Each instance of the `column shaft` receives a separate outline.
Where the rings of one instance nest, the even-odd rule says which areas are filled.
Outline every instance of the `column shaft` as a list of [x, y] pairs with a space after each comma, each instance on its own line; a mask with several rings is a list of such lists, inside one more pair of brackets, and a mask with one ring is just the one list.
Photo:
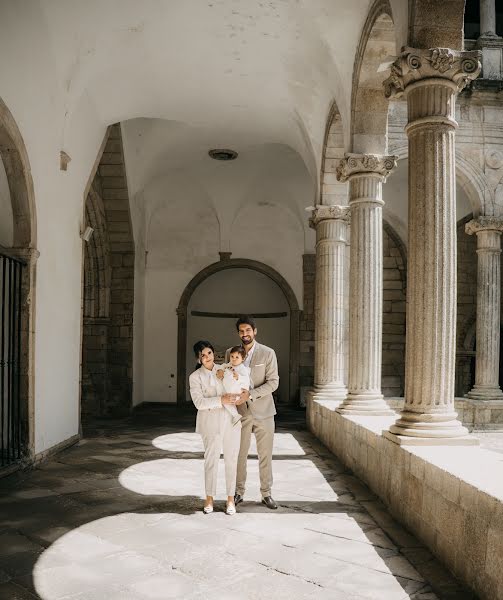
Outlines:
[[[503, 394], [499, 386], [500, 329], [501, 243], [501, 230], [484, 227], [484, 220], [489, 221], [489, 227], [496, 224], [496, 219], [482, 217], [478, 220], [470, 221], [465, 228], [468, 233], [476, 233], [477, 239], [478, 272], [477, 279], [477, 310], [476, 333], [476, 363], [475, 386], [468, 394], [469, 398], [484, 400], [503, 399]], [[503, 220], [499, 225], [503, 230]]]
[[480, 37], [489, 36], [496, 36], [496, 11], [495, 0], [480, 0]]
[[315, 386], [314, 393], [316, 398], [343, 400], [347, 392], [344, 380], [346, 353], [347, 329], [344, 298], [344, 275], [349, 211], [348, 207], [328, 206], [319, 206], [314, 212], [310, 224], [316, 228], [316, 272], [315, 295]]
[[368, 155], [348, 155], [347, 162], [338, 173], [340, 177], [349, 179], [350, 185], [351, 226], [350, 277], [350, 328], [348, 396], [339, 409], [342, 413], [384, 415], [393, 414], [384, 400], [381, 390], [383, 253], [382, 242], [382, 183], [395, 164], [395, 157], [379, 157]]
[[407, 48], [393, 65], [391, 77], [385, 82], [387, 96], [405, 91], [408, 105], [408, 124], [406, 128], [409, 144], [408, 234], [409, 240], [407, 290], [406, 368], [405, 379], [405, 405], [400, 417], [390, 429], [399, 443], [404, 443], [403, 436], [414, 439], [466, 439], [467, 431], [458, 420], [454, 407], [455, 350], [456, 334], [456, 267], [455, 134], [455, 97], [460, 88], [479, 73], [478, 53], [457, 52], [446, 49], [419, 50]]

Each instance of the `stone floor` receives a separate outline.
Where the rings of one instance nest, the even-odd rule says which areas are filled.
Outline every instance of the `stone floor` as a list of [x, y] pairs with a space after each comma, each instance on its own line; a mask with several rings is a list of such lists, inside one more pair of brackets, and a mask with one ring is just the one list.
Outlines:
[[94, 424], [86, 430], [86, 439], [37, 468], [0, 479], [0, 600], [40, 599], [47, 600], [130, 600], [275, 598], [292, 600], [302, 598], [399, 600], [467, 599], [476, 597], [463, 589], [415, 538], [396, 523], [372, 493], [345, 469], [303, 426], [303, 413], [288, 413], [278, 422], [274, 453], [274, 496], [281, 507], [273, 512], [259, 504], [257, 461], [253, 454], [249, 461], [249, 489], [235, 516], [225, 516], [222, 494], [212, 516], [201, 513], [203, 473], [202, 448], [199, 436], [193, 433], [194, 415], [177, 416], [169, 411], [152, 410], [136, 414], [133, 419]]

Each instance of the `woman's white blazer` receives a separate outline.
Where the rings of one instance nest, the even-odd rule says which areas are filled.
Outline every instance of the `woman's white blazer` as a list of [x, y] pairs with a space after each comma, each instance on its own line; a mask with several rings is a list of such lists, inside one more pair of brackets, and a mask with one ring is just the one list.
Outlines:
[[198, 411], [196, 421], [196, 432], [205, 435], [210, 435], [222, 433], [225, 425], [226, 419], [230, 417], [229, 413], [225, 410], [221, 402], [221, 395], [224, 394], [222, 385], [216, 376], [216, 365], [211, 372], [202, 366], [191, 374], [189, 378], [189, 387], [192, 400]]

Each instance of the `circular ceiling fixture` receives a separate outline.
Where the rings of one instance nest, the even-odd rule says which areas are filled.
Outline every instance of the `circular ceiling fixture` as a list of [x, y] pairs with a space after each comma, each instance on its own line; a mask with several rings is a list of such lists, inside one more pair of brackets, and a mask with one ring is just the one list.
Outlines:
[[208, 153], [210, 157], [216, 160], [223, 161], [229, 161], [233, 160], [237, 158], [238, 154], [237, 152], [229, 149], [211, 149]]

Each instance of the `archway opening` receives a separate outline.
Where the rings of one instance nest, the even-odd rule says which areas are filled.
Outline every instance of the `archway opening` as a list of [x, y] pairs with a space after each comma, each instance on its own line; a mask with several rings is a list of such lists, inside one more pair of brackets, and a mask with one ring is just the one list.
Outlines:
[[[215, 273], [200, 284], [191, 297], [187, 311], [187, 345], [186, 364], [191, 365], [194, 361], [192, 349], [194, 343], [200, 339], [208, 339], [214, 344], [218, 363], [223, 362], [226, 349], [239, 343], [235, 327], [236, 320], [240, 314], [254, 315], [258, 328], [257, 341], [273, 348], [277, 354], [280, 380], [280, 384], [275, 396], [276, 403], [288, 403], [289, 393], [290, 312], [288, 303], [283, 293], [276, 283], [265, 275], [253, 270], [238, 268]], [[187, 379], [191, 370], [187, 368]]]
[[133, 360], [134, 244], [130, 216], [130, 210], [120, 124], [115, 124], [107, 131], [104, 149], [85, 201], [83, 280], [81, 394], [81, 417], [85, 419], [90, 417], [109, 416], [116, 417], [126, 415], [132, 410]]
[[209, 266], [193, 278], [182, 295], [178, 308], [178, 356], [177, 401], [179, 406], [187, 406], [190, 399], [188, 392], [188, 376], [192, 371], [195, 364], [191, 346], [199, 339], [209, 339], [215, 346], [217, 353], [217, 362], [223, 361], [226, 348], [239, 343], [234, 321], [242, 314], [250, 314], [256, 318], [258, 330], [257, 341], [273, 348], [277, 353], [280, 379], [280, 385], [275, 399], [282, 404], [296, 404], [298, 400], [299, 326], [300, 311], [293, 291], [283, 277], [273, 269], [260, 262], [244, 259], [226, 259]]
[[35, 265], [38, 254], [35, 248], [36, 234], [33, 191], [29, 162], [22, 137], [10, 112], [0, 98], [0, 469], [11, 468], [25, 458], [32, 458], [34, 450], [33, 366], [34, 328], [33, 324]]

